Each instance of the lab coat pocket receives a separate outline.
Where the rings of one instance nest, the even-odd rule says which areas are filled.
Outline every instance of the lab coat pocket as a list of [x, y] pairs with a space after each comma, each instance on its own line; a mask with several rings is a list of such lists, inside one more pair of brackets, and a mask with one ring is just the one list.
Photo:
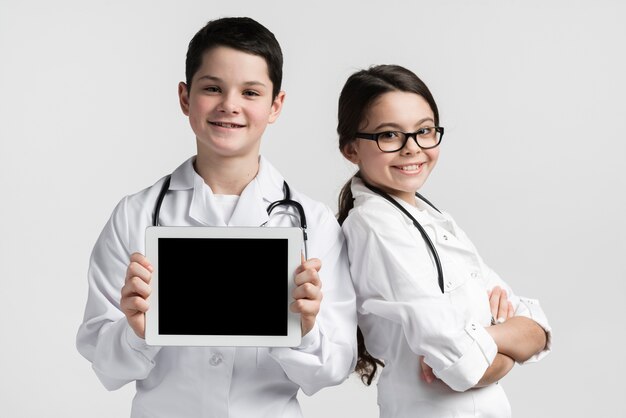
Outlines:
[[446, 251], [445, 248], [456, 250], [466, 250], [466, 246], [452, 233], [442, 228], [436, 228], [434, 235], [435, 246], [444, 248], [440, 251]]
[[478, 270], [475, 266], [456, 261], [444, 265], [444, 284], [451, 300], [454, 305], [463, 309], [466, 316], [479, 322], [482, 326], [487, 326], [490, 322], [491, 317], [489, 301], [486, 287], [485, 287]]

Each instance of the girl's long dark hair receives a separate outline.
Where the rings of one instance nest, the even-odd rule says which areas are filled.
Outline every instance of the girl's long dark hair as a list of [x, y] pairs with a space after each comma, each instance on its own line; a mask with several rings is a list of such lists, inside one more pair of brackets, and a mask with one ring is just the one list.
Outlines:
[[[385, 93], [393, 91], [398, 91], [416, 93], [425, 99], [433, 112], [435, 125], [439, 125], [439, 115], [437, 106], [431, 92], [423, 81], [411, 71], [399, 65], [377, 65], [369, 68], [355, 72], [348, 78], [340, 94], [338, 106], [338, 119], [337, 132], [339, 136], [339, 148], [342, 152], [347, 145], [356, 140], [356, 135], [370, 105], [379, 97]], [[379, 366], [384, 368], [384, 362], [372, 356], [367, 350], [361, 329], [357, 326], [358, 359], [354, 370], [360, 377], [363, 383], [369, 386], [376, 375]], [[345, 184], [339, 193], [337, 217], [339, 224], [343, 224], [350, 210], [354, 207], [351, 186], [352, 178], [361, 176], [358, 171]]]

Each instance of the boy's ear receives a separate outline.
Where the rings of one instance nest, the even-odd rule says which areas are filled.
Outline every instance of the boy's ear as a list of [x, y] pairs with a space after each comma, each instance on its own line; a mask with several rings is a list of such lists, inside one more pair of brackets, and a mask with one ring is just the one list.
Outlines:
[[284, 91], [280, 91], [272, 102], [270, 114], [268, 119], [268, 123], [273, 123], [278, 117], [279, 116], [282, 109], [285, 97], [285, 93]]
[[178, 91], [179, 101], [181, 108], [181, 109], [186, 116], [189, 116], [189, 98], [188, 89], [186, 83], [182, 82], [181, 81], [178, 85]]
[[350, 161], [355, 164], [359, 164], [359, 159], [358, 152], [355, 147], [355, 141], [354, 141], [345, 145], [341, 148], [341, 152], [344, 157]]

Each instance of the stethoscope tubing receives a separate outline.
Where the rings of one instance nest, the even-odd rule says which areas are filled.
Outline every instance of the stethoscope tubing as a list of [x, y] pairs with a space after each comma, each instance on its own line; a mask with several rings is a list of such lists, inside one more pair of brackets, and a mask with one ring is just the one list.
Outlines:
[[307, 222], [305, 212], [301, 204], [295, 200], [291, 199], [290, 189], [285, 180], [283, 184], [284, 199], [273, 202], [267, 207], [268, 216], [270, 216], [272, 211], [279, 206], [294, 207], [298, 213], [300, 221], [300, 226], [302, 230], [303, 234], [303, 238], [304, 254], [305, 260], [308, 259], [308, 248], [307, 244], [308, 240], [307, 229]]
[[[384, 191], [363, 181], [364, 185], [369, 189], [387, 200], [407, 216], [418, 230], [426, 243], [433, 257], [437, 271], [438, 278], [438, 282], [441, 292], [444, 293], [444, 282], [442, 265], [437, 251], [432, 241], [421, 224], [410, 214], [411, 213]], [[417, 192], [416, 191], [415, 195], [437, 211], [440, 212], [435, 206]]]
[[[270, 216], [272, 211], [277, 207], [281, 206], [292, 207], [297, 211], [300, 221], [300, 228], [302, 229], [303, 235], [304, 257], [308, 260], [308, 248], [307, 243], [308, 239], [307, 230], [307, 223], [304, 209], [300, 203], [292, 199], [291, 200], [290, 190], [288, 184], [284, 180], [283, 185], [284, 198], [280, 200], [270, 203], [267, 208], [268, 217]], [[159, 217], [161, 206], [170, 185], [171, 175], [168, 175], [165, 180], [162, 186], [156, 202], [154, 211], [153, 212], [153, 219], [152, 226], [160, 226]]]

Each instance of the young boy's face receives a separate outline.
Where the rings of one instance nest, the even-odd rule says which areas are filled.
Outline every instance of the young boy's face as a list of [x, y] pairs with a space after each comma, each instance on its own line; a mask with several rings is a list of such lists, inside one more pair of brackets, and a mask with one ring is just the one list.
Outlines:
[[190, 124], [197, 138], [198, 152], [227, 157], [239, 156], [258, 155], [260, 146], [260, 139], [268, 123], [273, 123], [280, 114], [284, 98], [284, 92], [280, 92], [276, 99], [272, 98], [273, 85], [269, 77], [267, 64], [262, 57], [226, 47], [219, 46], [205, 52], [201, 66], [193, 77], [190, 90], [182, 81], [179, 86], [179, 97], [182, 110], [189, 118]]

